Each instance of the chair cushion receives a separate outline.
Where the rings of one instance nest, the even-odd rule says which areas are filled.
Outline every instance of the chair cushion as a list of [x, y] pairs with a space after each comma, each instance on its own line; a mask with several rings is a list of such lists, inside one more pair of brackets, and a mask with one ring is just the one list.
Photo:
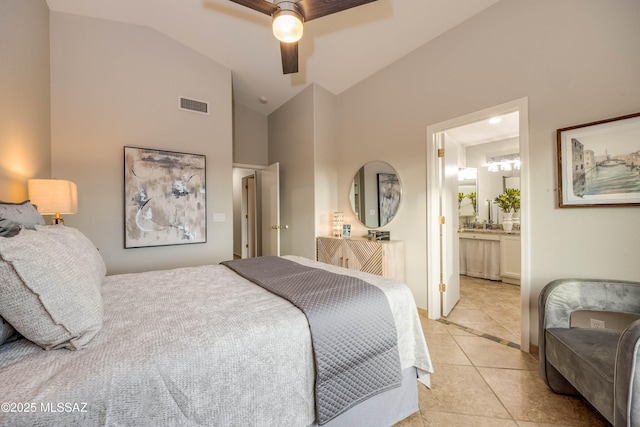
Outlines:
[[611, 421], [613, 417], [614, 393], [614, 372], [617, 347], [621, 332], [599, 329], [567, 328], [548, 328], [546, 332], [546, 353], [547, 361], [570, 382], [581, 395], [586, 399], [604, 416]]

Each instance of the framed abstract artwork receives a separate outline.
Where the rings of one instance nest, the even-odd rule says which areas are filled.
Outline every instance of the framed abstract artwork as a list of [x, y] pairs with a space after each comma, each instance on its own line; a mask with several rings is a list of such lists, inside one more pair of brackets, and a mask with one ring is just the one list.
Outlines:
[[557, 130], [558, 192], [559, 207], [627, 206], [640, 205], [640, 113], [564, 128]]
[[206, 157], [202, 155], [124, 146], [124, 248], [139, 248], [143, 247], [205, 243], [207, 238], [206, 216]]
[[378, 183], [378, 221], [379, 226], [383, 226], [389, 223], [393, 218], [399, 207], [401, 196], [401, 187], [397, 175], [392, 173], [377, 173]]

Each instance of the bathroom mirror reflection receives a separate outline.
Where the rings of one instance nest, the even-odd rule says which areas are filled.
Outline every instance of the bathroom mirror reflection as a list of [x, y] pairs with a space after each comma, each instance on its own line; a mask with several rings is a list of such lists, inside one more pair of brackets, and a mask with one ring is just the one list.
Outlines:
[[396, 170], [386, 162], [378, 161], [372, 161], [362, 166], [355, 174], [351, 184], [349, 196], [352, 210], [357, 220], [368, 228], [377, 228], [388, 224], [395, 216], [399, 208], [402, 194], [402, 188]]
[[460, 217], [477, 217], [477, 168], [459, 168], [458, 183], [458, 211]]

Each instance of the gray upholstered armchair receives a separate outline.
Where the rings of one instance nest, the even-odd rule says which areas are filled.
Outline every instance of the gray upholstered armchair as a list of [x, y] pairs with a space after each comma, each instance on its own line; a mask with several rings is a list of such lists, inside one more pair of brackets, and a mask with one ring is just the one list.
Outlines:
[[640, 319], [640, 283], [610, 280], [564, 279], [551, 282], [542, 291], [539, 298], [539, 363], [540, 375], [548, 386], [557, 393], [581, 395], [608, 420], [616, 427], [627, 426], [640, 427]]

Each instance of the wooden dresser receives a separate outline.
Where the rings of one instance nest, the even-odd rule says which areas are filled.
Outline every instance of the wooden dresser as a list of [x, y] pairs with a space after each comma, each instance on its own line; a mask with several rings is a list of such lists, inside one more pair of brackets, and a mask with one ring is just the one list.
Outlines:
[[366, 272], [404, 282], [405, 273], [405, 249], [403, 241], [377, 241], [355, 238], [317, 237], [317, 260], [329, 264]]

